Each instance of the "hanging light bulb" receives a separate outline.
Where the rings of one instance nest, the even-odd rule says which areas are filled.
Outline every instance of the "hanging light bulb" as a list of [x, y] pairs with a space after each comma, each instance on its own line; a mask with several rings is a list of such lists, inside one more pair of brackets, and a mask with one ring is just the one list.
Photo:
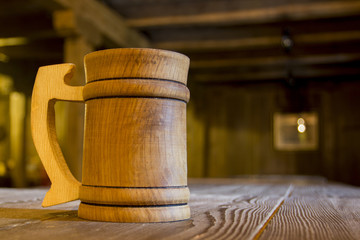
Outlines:
[[297, 129], [299, 133], [304, 133], [306, 131], [305, 120], [302, 118], [298, 118], [297, 122], [298, 126]]

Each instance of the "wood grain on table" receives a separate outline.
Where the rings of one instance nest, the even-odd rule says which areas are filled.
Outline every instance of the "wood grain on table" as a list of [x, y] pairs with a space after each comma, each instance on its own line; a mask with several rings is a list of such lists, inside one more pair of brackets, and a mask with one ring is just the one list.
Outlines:
[[83, 239], [213, 239], [360, 239], [360, 188], [346, 185], [325, 183], [326, 181], [283, 178], [269, 178], [247, 179], [206, 179], [190, 180], [190, 186], [191, 195], [190, 204], [192, 216], [190, 220], [168, 223], [114, 223], [89, 221], [78, 218], [77, 213], [78, 201], [47, 208], [41, 208], [41, 202], [47, 189], [0, 189], [0, 239]]

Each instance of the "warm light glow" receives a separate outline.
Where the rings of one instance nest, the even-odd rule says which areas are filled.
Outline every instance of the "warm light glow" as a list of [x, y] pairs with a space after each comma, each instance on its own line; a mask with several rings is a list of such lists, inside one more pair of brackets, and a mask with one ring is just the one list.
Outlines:
[[0, 38], [0, 47], [13, 46], [22, 45], [27, 44], [28, 40], [26, 38], [22, 37], [13, 37], [11, 38]]
[[7, 95], [12, 91], [13, 87], [13, 81], [11, 77], [7, 75], [1, 74], [0, 72], [0, 95]]
[[9, 61], [9, 57], [6, 55], [0, 52], [0, 62], [4, 62], [5, 63]]
[[304, 125], [305, 124], [305, 120], [302, 118], [298, 118], [297, 123], [299, 125]]
[[5, 176], [6, 172], [6, 166], [4, 162], [0, 162], [0, 176]]
[[304, 133], [306, 130], [306, 128], [304, 124], [299, 124], [297, 129], [299, 133]]

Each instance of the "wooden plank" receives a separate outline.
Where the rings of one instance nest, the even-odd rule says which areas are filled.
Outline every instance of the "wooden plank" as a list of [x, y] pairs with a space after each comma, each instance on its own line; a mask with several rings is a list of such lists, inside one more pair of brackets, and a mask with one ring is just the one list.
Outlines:
[[229, 108], [223, 107], [225, 105], [221, 105], [227, 100], [228, 96], [225, 92], [219, 89], [211, 88], [205, 92], [206, 105], [211, 106], [205, 113], [206, 129], [205, 128], [206, 134], [206, 142], [205, 149], [206, 153], [205, 164], [205, 171], [206, 177], [225, 177], [229, 176], [229, 170], [227, 163], [227, 157], [228, 149], [230, 146], [229, 131], [227, 127], [228, 113]]
[[133, 29], [129, 28], [122, 17], [118, 14], [103, 4], [95, 0], [78, 0], [74, 1], [70, 0], [52, 0], [73, 11], [75, 16], [75, 20], [80, 22], [82, 25], [82, 27], [87, 26], [86, 28], [91, 29], [96, 29], [96, 31], [101, 33], [104, 37], [110, 40], [119, 46], [126, 47], [145, 47], [149, 46], [148, 40], [138, 32]]
[[175, 50], [182, 51], [186, 50], [199, 51], [215, 49], [228, 49], [251, 48], [269, 46], [279, 45], [281, 42], [281, 35], [278, 36], [260, 37], [237, 39], [213, 40], [184, 41], [175, 41], [163, 42], [155, 43], [154, 46], [158, 48]]
[[253, 25], [226, 25], [221, 27], [212, 25], [206, 26], [192, 26], [190, 27], [174, 26], [167, 28], [161, 28], [149, 29], [148, 33], [153, 42], [158, 42], [189, 41], [214, 40], [228, 39], [229, 40], [270, 36], [275, 36], [279, 37], [284, 29], [284, 28], [288, 29], [293, 36], [305, 34], [311, 34], [331, 32], [344, 32], [357, 31], [360, 24], [360, 18], [355, 16], [356, 17], [348, 17], [324, 19], [312, 20], [305, 20], [293, 22], [276, 22]]
[[[216, 185], [214, 186], [198, 185], [200, 193], [207, 193], [203, 198], [200, 194], [201, 203], [196, 206], [202, 213], [193, 219], [193, 227], [164, 239], [252, 239], [261, 232], [262, 227], [270, 220], [273, 214], [281, 205], [283, 200], [287, 198], [292, 189], [288, 186], [280, 185], [265, 186], [253, 185]], [[218, 205], [216, 208], [208, 209], [203, 206]], [[196, 187], [193, 187], [193, 191], [196, 191]]]
[[26, 166], [24, 150], [25, 150], [25, 143], [23, 140], [25, 137], [25, 123], [24, 125], [26, 110], [26, 98], [24, 94], [19, 92], [12, 92], [9, 97], [10, 109], [9, 114], [10, 112], [10, 159], [8, 160], [8, 164], [11, 165], [11, 169], [10, 173], [12, 178], [12, 187], [26, 187], [26, 171], [25, 166]]
[[322, 185], [314, 186], [296, 186], [291, 197], [285, 200], [284, 203], [265, 230], [259, 239], [360, 239], [360, 203], [359, 199], [360, 195], [360, 190], [349, 186], [335, 185], [328, 187]]
[[[132, 18], [138, 18], [158, 16], [162, 16], [190, 15], [198, 14], [199, 12], [203, 13], [220, 12], [232, 11], [236, 9], [246, 10], [262, 7], [273, 7], [283, 5], [290, 2], [286, 0], [281, 0], [265, 1], [267, 0], [253, 1], [223, 0], [219, 1], [199, 0], [195, 1], [191, 0], [183, 0], [179, 1], [175, 0], [159, 0], [155, 1], [151, 0], [133, 0], [129, 1], [125, 0], [105, 0], [103, 1], [114, 8], [123, 15]], [[292, 3], [297, 3], [322, 2], [329, 0], [293, 0]]]
[[84, 21], [80, 18], [75, 15], [74, 11], [70, 10], [60, 10], [53, 13], [53, 24], [57, 34], [63, 37], [67, 38], [71, 38], [80, 37], [94, 46], [101, 46], [104, 40], [102, 35], [101, 30], [97, 29], [94, 25], [90, 24], [86, 21]]
[[[225, 60], [232, 59], [251, 59], [255, 58], [278, 57], [285, 56], [284, 50], [280, 44], [271, 47], [251, 48], [229, 49], [214, 49], [210, 51], [206, 50], [202, 51], [194, 51], [190, 50], [186, 51], [180, 51], [190, 57], [191, 61], [191, 65], [194, 62], [206, 60], [212, 60], [221, 59]], [[308, 56], [319, 56], [340, 55], [344, 54], [344, 55], [360, 53], [360, 46], [359, 42], [355, 41], [350, 41], [345, 44], [340, 42], [328, 44], [323, 43], [321, 44], [297, 44], [294, 48], [291, 53], [292, 58], [300, 57], [300, 58]]]
[[127, 21], [129, 26], [137, 28], [164, 27], [178, 25], [186, 26], [201, 25], [213, 25], [236, 24], [255, 24], [273, 22], [284, 20], [291, 21], [336, 17], [358, 15], [360, 10], [360, 3], [357, 1], [336, 1], [331, 2], [296, 4], [290, 4], [273, 7], [253, 9], [229, 11], [224, 12], [208, 13], [189, 15], [154, 17], [131, 19]]
[[[205, 131], [204, 116], [198, 111], [198, 101], [202, 102], [199, 95], [203, 92], [198, 88], [196, 90], [196, 95], [193, 97], [198, 100], [192, 99], [189, 103], [187, 107], [187, 117], [186, 121], [187, 125], [187, 157], [188, 177], [204, 177], [204, 165], [205, 157], [204, 159], [205, 145]], [[193, 88], [189, 87], [191, 91], [195, 90], [193, 86]]]
[[[276, 68], [272, 70], [266, 70], [258, 71], [260, 70], [237, 72], [236, 70], [232, 71], [227, 69], [222, 74], [217, 74], [213, 72], [205, 73], [191, 73], [189, 78], [193, 81], [197, 81], [225, 83], [233, 82], [250, 81], [261, 81], [280, 80], [284, 80], [288, 78], [288, 72], [286, 68]], [[329, 65], [322, 67], [311, 67], [307, 66], [303, 67], [292, 67], [292, 76], [296, 79], [313, 79], [326, 77], [331, 78], [341, 77], [342, 80], [348, 77], [356, 77], [360, 73], [360, 69], [356, 67], [348, 67]]]
[[358, 159], [360, 158], [360, 153], [358, 145], [358, 135], [360, 132], [360, 114], [355, 110], [360, 102], [360, 81], [353, 81], [355, 82], [340, 85], [337, 89], [340, 90], [335, 94], [333, 94], [334, 99], [334, 103], [331, 108], [334, 112], [334, 119], [336, 119], [333, 133], [335, 136], [337, 156], [334, 163], [334, 171], [333, 169], [334, 178], [338, 181], [347, 182], [345, 183], [359, 185], [360, 181], [360, 163]]
[[243, 58], [235, 59], [223, 59], [225, 58], [217, 59], [197, 60], [191, 61], [191, 68], [194, 69], [214, 68], [235, 67], [251, 67], [258, 66], [256, 67], [273, 66], [283, 66], [284, 68], [289, 65], [292, 66], [310, 65], [325, 64], [337, 64], [351, 62], [360, 60], [360, 54], [354, 54], [334, 54], [320, 55], [296, 56], [290, 57], [286, 56], [272, 57]]
[[[54, 32], [52, 29], [52, 25], [51, 18], [45, 12], [41, 12], [37, 13], [29, 14], [29, 13], [21, 15], [15, 15], [3, 17], [0, 17], [0, 27], [1, 31], [0, 33], [0, 37], [4, 38], [9, 37], [28, 37], [32, 38], [46, 34], [47, 36], [51, 35], [51, 31], [54, 37]], [[27, 27], [23, 27], [25, 22]]]
[[[159, 42], [154, 44], [155, 47], [165, 49], [169, 49], [181, 51], [188, 51], [186, 50], [197, 51], [211, 50], [222, 49], [245, 49], [263, 47], [269, 47], [276, 46], [281, 44], [281, 36], [280, 34], [277, 36], [253, 37], [246, 38], [230, 39], [204, 40], [204, 39], [196, 41], [179, 41]], [[295, 35], [293, 36], [293, 40], [296, 45], [309, 44], [325, 44], [323, 43], [331, 44], [339, 42], [341, 43], [349, 41], [360, 41], [360, 31], [354, 31], [325, 32], [315, 33], [311, 33]]]
[[2, 53], [9, 57], [10, 60], [19, 60], [19, 59], [32, 61], [37, 60], [44, 60], [48, 62], [53, 63], [61, 62], [63, 55], [63, 40], [58, 38], [50, 38], [43, 40], [36, 40], [28, 42], [28, 44], [15, 46], [1, 47], [1, 53]]
[[35, 2], [39, 0], [14, 0], [10, 1], [6, 1], [2, 2], [0, 10], [0, 16], [3, 17], [12, 17], [15, 15], [19, 16], [20, 15], [25, 15], [30, 14], [37, 13], [43, 10], [37, 3]]

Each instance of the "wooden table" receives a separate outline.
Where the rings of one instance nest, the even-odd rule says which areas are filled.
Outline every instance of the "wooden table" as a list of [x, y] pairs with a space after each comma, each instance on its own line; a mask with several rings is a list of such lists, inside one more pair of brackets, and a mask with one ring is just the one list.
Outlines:
[[64, 240], [77, 239], [211, 239], [340, 239], [360, 239], [360, 188], [334, 183], [328, 183], [322, 178], [288, 177], [262, 177], [258, 178], [220, 179], [208, 179], [190, 180], [191, 199], [190, 204], [193, 217], [189, 220], [170, 223], [149, 223], [145, 224], [97, 222], [83, 220], [77, 217], [78, 201], [48, 208], [41, 208], [41, 202], [47, 189], [0, 189], [0, 239], [60, 239]]

